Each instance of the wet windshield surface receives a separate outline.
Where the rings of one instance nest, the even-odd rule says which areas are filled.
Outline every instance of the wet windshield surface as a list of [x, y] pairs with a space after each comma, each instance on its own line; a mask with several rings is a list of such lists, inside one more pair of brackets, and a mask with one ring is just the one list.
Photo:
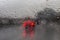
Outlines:
[[[0, 29], [0, 40], [60, 40], [59, 36], [60, 38], [59, 29], [59, 28], [55, 28], [58, 26], [59, 27], [60, 25], [59, 25], [55, 23], [48, 23], [50, 24], [46, 26], [43, 22], [41, 24], [36, 26], [34, 31], [32, 31], [28, 33], [21, 27], [23, 26], [19, 26], [15, 25], [7, 26], [7, 28], [4, 28], [4, 25], [2, 29]], [[47, 26], [48, 26], [48, 27], [47, 28]]]

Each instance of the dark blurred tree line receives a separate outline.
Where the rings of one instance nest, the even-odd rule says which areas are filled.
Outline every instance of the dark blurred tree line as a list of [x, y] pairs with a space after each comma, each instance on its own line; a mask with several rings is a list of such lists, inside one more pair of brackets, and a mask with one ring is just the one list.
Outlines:
[[60, 23], [60, 12], [56, 12], [54, 9], [50, 8], [45, 8], [45, 9], [39, 12], [37, 12], [36, 16], [35, 14], [37, 21], [38, 19], [42, 20], [46, 20], [48, 22], [55, 22]]
[[16, 18], [18, 19], [10, 18], [11, 19], [7, 18], [0, 18], [0, 25], [20, 25], [22, 23], [18, 21], [21, 21], [23, 19]]

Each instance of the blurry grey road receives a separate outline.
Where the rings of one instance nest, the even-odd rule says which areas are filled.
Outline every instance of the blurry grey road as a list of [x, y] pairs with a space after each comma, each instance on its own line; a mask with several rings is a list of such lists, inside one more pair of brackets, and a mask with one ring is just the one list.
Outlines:
[[[23, 30], [22, 26], [17, 26], [11, 25], [13, 26], [9, 26], [6, 28], [2, 28], [0, 31], [0, 40], [31, 40], [28, 38], [32, 38], [32, 40], [60, 40], [60, 34], [57, 32], [56, 32], [55, 28], [51, 28], [56, 25], [51, 25], [53, 26], [48, 28], [41, 24], [42, 25], [37, 25], [35, 29], [35, 31], [36, 32], [32, 33], [32, 36], [31, 37], [26, 37], [26, 34], [25, 37], [27, 38], [25, 38], [22, 36], [26, 33], [23, 33], [24, 30]], [[32, 37], [33, 35], [34, 36], [34, 38]], [[48, 24], [48, 26], [49, 26], [49, 25]], [[57, 26], [58, 26], [58, 25], [57, 24]], [[27, 35], [28, 35], [28, 34], [27, 33]]]

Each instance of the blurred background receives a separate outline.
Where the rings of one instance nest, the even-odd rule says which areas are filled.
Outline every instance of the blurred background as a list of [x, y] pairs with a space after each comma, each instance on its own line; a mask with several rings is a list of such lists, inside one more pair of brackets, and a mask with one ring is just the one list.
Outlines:
[[[29, 16], [31, 17], [31, 19], [39, 21], [41, 21], [41, 22], [38, 26], [36, 23], [36, 27], [35, 31], [36, 29], [35, 36], [33, 37], [36, 37], [32, 40], [38, 40], [36, 39], [41, 40], [60, 40], [60, 0], [0, 0], [0, 40], [25, 40], [22, 36], [23, 35], [21, 35], [23, 30], [21, 30], [22, 23], [26, 20], [25, 18]], [[18, 36], [19, 34], [20, 36]], [[28, 38], [27, 40], [29, 40]]]
[[[60, 4], [60, 1], [59, 0], [0, 0], [0, 21], [1, 21], [0, 23], [2, 22], [2, 24], [7, 23], [9, 24], [8, 22], [9, 22], [9, 20], [12, 21], [14, 20], [14, 21], [17, 21], [17, 18], [19, 20], [25, 17], [30, 16], [31, 18], [36, 18], [36, 16], [35, 15], [37, 15], [39, 11], [40, 12], [40, 11], [44, 11], [46, 8], [48, 8], [46, 12], [48, 11], [50, 13], [50, 10], [53, 10], [53, 11], [51, 11], [51, 13], [53, 13], [54, 15], [56, 15], [56, 16], [60, 16], [60, 5], [59, 4]], [[53, 11], [55, 11], [55, 13]], [[50, 10], [49, 10], [50, 9]], [[43, 13], [44, 14], [44, 13]], [[6, 22], [5, 22], [6, 21]]]

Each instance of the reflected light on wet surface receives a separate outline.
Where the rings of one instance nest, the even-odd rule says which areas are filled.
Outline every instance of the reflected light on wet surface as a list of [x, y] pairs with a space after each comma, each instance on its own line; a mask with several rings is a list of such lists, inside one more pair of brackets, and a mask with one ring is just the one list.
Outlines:
[[33, 40], [34, 38], [34, 31], [27, 32], [25, 29], [22, 34], [22, 35], [24, 39], [28, 39]]

